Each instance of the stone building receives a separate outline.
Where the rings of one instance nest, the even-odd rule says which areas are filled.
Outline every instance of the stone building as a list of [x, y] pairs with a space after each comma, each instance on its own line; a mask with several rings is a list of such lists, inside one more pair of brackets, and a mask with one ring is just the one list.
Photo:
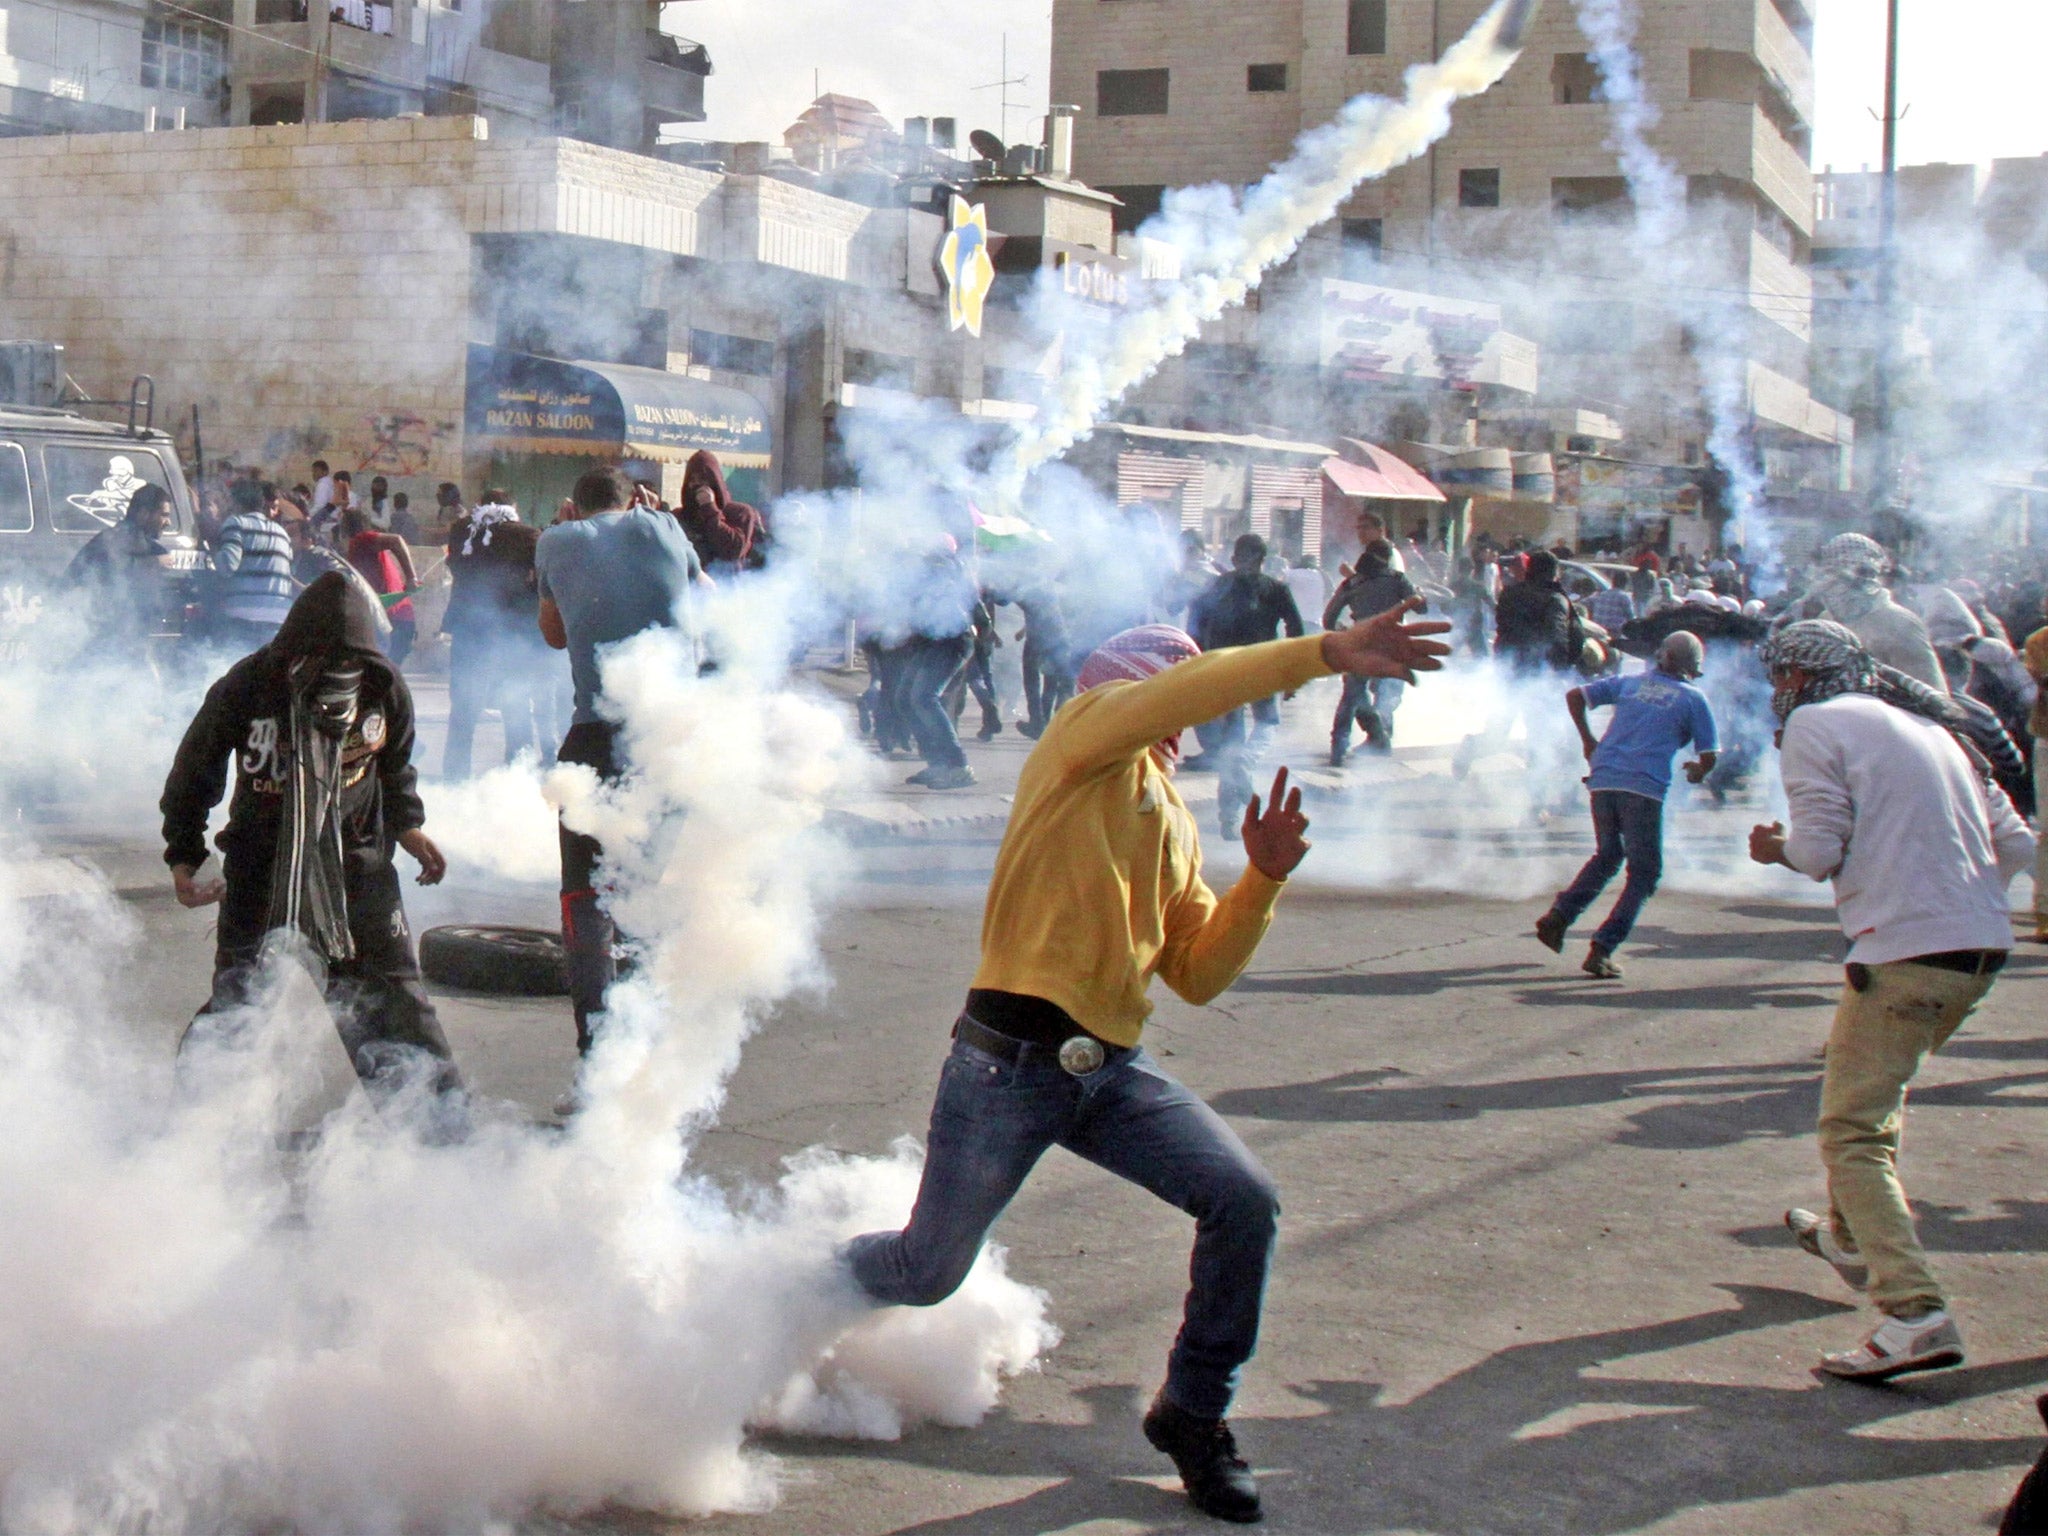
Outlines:
[[[947, 219], [925, 206], [859, 204], [769, 175], [688, 167], [558, 136], [496, 139], [481, 116], [0, 139], [0, 203], [9, 209], [8, 260], [0, 266], [0, 304], [16, 333], [63, 343], [68, 370], [95, 394], [117, 391], [137, 372], [155, 377], [159, 421], [187, 433], [197, 406], [209, 465], [225, 460], [300, 480], [316, 455], [363, 478], [380, 473], [424, 507], [437, 481], [506, 485], [542, 523], [583, 466], [623, 459], [675, 492], [683, 458], [700, 445], [720, 451], [745, 497], [850, 481], [861, 423], [906, 415], [971, 434], [1026, 414], [1046, 359], [1020, 338], [1014, 309], [998, 292], [983, 336], [950, 330], [937, 258]], [[1082, 187], [1019, 176], [971, 189], [1009, 249], [998, 286], [1021, 284], [1035, 266], [1111, 261], [1110, 200]]]
[[[1896, 249], [1892, 394], [1899, 478], [1887, 491], [1921, 518], [1939, 524], [1963, 521], [2000, 543], [2035, 543], [2048, 529], [2048, 436], [2033, 405], [2033, 387], [2048, 359], [2048, 156], [1995, 160], [1985, 176], [1971, 163], [1900, 166], [1896, 186]], [[1816, 393], [1855, 419], [1860, 443], [1879, 441], [1876, 380], [1885, 333], [1881, 295], [1881, 174], [1867, 169], [1825, 172], [1817, 178], [1814, 374]], [[1872, 491], [1875, 453], [1859, 455], [1857, 489]]]
[[669, 125], [703, 122], [707, 50], [664, 29], [664, 0], [619, 0], [564, 4], [543, 0], [185, 0], [0, 0], [0, 135], [384, 119], [409, 114], [485, 117], [498, 138], [548, 132], [644, 153], [656, 152]]
[[0, 135], [141, 130], [147, 126], [206, 125], [226, 121], [227, 17], [231, 0], [193, 0], [174, 13], [144, 0], [0, 0]]
[[[1693, 355], [1694, 336], [1708, 323], [1738, 357], [1744, 432], [1764, 464], [1775, 496], [1838, 486], [1852, 432], [1848, 421], [1810, 393], [1813, 197], [1807, 158], [1812, 104], [1811, 18], [1802, 0], [1662, 0], [1642, 7], [1637, 47], [1647, 91], [1662, 113], [1650, 139], [1685, 180], [1687, 271], [1649, 276], [1616, 225], [1635, 212], [1610, 140], [1611, 114], [1570, 5], [1543, 8], [1512, 71], [1494, 90], [1457, 108], [1451, 131], [1429, 154], [1368, 185], [1264, 292], [1268, 307], [1337, 278], [1500, 303], [1508, 332], [1542, 345], [1541, 387], [1529, 401], [1479, 401], [1479, 439], [1525, 450], [1602, 448], [1648, 464], [1702, 467], [1708, 431]], [[1404, 68], [1437, 56], [1485, 11], [1484, 0], [1293, 0], [1253, 8], [1228, 0], [1055, 0], [1051, 97], [1078, 103], [1076, 171], [1123, 199], [1125, 223], [1141, 223], [1169, 187], [1214, 181], [1250, 184], [1359, 92], [1399, 95]], [[1269, 352], [1255, 314], [1219, 327], [1214, 342]], [[1580, 430], [1598, 420], [1619, 425], [1619, 445]]]

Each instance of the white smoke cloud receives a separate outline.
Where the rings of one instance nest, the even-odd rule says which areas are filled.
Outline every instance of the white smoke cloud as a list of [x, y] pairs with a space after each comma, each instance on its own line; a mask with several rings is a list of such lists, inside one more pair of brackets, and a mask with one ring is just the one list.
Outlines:
[[[560, 1134], [487, 1106], [466, 1142], [420, 1139], [430, 1108], [418, 1100], [382, 1115], [355, 1095], [302, 1158], [281, 1156], [277, 1140], [316, 1086], [331, 1027], [307, 980], [289, 966], [221, 1043], [187, 1051], [175, 1093], [167, 1066], [78, 981], [133, 962], [133, 924], [103, 890], [60, 911], [29, 911], [0, 890], [0, 1109], [11, 1121], [0, 1155], [0, 1342], [23, 1389], [0, 1404], [0, 1527], [19, 1533], [196, 1532], [280, 1522], [308, 1532], [484, 1531], [531, 1508], [573, 1513], [612, 1501], [679, 1513], [766, 1507], [775, 1497], [772, 1463], [744, 1447], [751, 1423], [880, 1436], [927, 1419], [969, 1424], [1051, 1340], [1042, 1295], [1011, 1280], [991, 1249], [953, 1301], [924, 1313], [871, 1308], [834, 1258], [844, 1237], [903, 1221], [919, 1166], [910, 1146], [883, 1160], [807, 1154], [772, 1192], [733, 1201], [690, 1168], [694, 1136], [710, 1121], [742, 1041], [776, 999], [814, 975], [818, 893], [834, 866], [818, 823], [856, 761], [837, 712], [780, 689], [737, 637], [718, 676], [699, 680], [695, 652], [674, 633], [650, 633], [612, 655], [608, 676], [640, 771], [610, 792], [564, 769], [548, 781], [572, 821], [613, 840], [621, 922], [645, 938], [641, 970], [614, 993], [613, 1018], [581, 1085], [589, 1107]], [[481, 789], [479, 801], [534, 819], [519, 770]]]
[[1576, 0], [1577, 17], [1599, 73], [1612, 127], [1610, 142], [1630, 190], [1635, 216], [1628, 235], [1648, 270], [1666, 278], [1665, 287], [1645, 290], [1647, 303], [1667, 309], [1689, 334], [1708, 420], [1707, 451], [1729, 480], [1725, 500], [1747, 540], [1746, 551], [1768, 580], [1778, 575], [1778, 538], [1764, 514], [1765, 478], [1753, 444], [1749, 443], [1747, 353], [1741, 331], [1745, 311], [1705, 296], [1729, 287], [1731, 278], [1721, 263], [1701, 254], [1715, 243], [1691, 227], [1686, 179], [1648, 140], [1661, 115], [1645, 88], [1634, 46], [1639, 11], [1636, 0]]
[[[1268, 269], [1292, 256], [1312, 230], [1327, 222], [1360, 184], [1419, 156], [1449, 130], [1453, 105], [1487, 90], [1505, 74], [1518, 55], [1495, 40], [1511, 5], [1501, 0], [1437, 62], [1411, 66], [1400, 101], [1363, 94], [1349, 102], [1333, 121], [1301, 136], [1291, 157], [1241, 196], [1223, 185], [1176, 189], [1168, 193], [1160, 218], [1146, 230], [1179, 249], [1181, 278], [1146, 285], [1145, 300], [1110, 326], [1106, 344], [1070, 350], [1037, 418], [1023, 430], [1008, 469], [1017, 481], [1058, 456], [1093, 429], [1115, 403], [1199, 335], [1203, 327], [1243, 301]], [[1041, 289], [1049, 330], [1058, 331], [1058, 301], [1049, 285]]]

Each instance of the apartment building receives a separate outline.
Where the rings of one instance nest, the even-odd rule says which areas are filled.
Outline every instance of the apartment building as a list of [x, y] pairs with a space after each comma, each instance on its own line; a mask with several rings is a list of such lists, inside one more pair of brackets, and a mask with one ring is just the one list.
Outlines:
[[136, 0], [0, 0], [0, 135], [140, 130], [154, 126], [207, 126], [226, 121], [226, 20], [231, 0], [192, 0], [173, 8]]
[[[1938, 163], [1899, 167], [1896, 182], [1896, 253], [1892, 340], [1892, 395], [1901, 499], [1946, 517], [1988, 510], [1992, 538], [2032, 542], [2024, 530], [2048, 529], [2048, 440], [2033, 404], [2033, 384], [2048, 366], [2048, 291], [2048, 156], [1994, 160], [1986, 176], [1976, 165]], [[1877, 376], [1885, 335], [1881, 283], [1882, 175], [1867, 168], [1826, 172], [1816, 178], [1814, 390], [1856, 420], [1862, 441], [1877, 441]], [[1870, 486], [1873, 454], [1857, 463], [1858, 485]]]
[[[1803, 0], [1659, 0], [1641, 5], [1638, 49], [1646, 90], [1662, 113], [1650, 139], [1684, 179], [1687, 224], [1682, 267], [1650, 272], [1621, 228], [1635, 211], [1611, 142], [1612, 116], [1571, 5], [1544, 7], [1513, 70], [1492, 92], [1458, 107], [1452, 132], [1424, 157], [1367, 186], [1269, 287], [1269, 301], [1345, 278], [1501, 303], [1510, 328], [1542, 346], [1540, 410], [1480, 428], [1510, 447], [1564, 449], [1587, 414], [1620, 423], [1623, 456], [1677, 466], [1702, 464], [1708, 432], [1696, 355], [1704, 338], [1735, 355], [1748, 432], [1776, 492], [1789, 498], [1838, 487], [1853, 430], [1849, 420], [1811, 397], [1813, 202], [1808, 155], [1813, 93], [1810, 14]], [[1250, 183], [1287, 155], [1297, 135], [1329, 120], [1359, 92], [1399, 95], [1406, 67], [1436, 57], [1486, 10], [1480, 0], [1055, 0], [1051, 98], [1077, 103], [1076, 174], [1122, 197], [1126, 224], [1142, 222], [1168, 187], [1214, 181]], [[1528, 439], [1528, 424], [1557, 426], [1550, 442]]]
[[668, 126], [704, 121], [704, 86], [712, 67], [705, 48], [663, 29], [664, 0], [0, 0], [0, 135], [228, 125], [271, 125], [425, 116], [483, 116], [500, 137], [551, 132], [640, 154], [655, 152]]

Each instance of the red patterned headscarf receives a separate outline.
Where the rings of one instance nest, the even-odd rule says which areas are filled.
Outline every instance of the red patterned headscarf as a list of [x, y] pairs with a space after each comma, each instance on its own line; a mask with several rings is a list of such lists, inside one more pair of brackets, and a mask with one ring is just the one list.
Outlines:
[[1114, 635], [1088, 657], [1075, 680], [1079, 692], [1113, 681], [1138, 681], [1154, 675], [1174, 664], [1200, 654], [1200, 646], [1182, 630], [1167, 624], [1147, 624]]

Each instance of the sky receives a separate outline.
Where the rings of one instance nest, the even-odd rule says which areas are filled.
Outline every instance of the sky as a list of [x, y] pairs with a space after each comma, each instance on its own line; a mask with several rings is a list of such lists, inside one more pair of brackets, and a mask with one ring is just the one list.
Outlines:
[[[970, 127], [988, 127], [1007, 139], [1035, 139], [1046, 100], [1051, 0], [897, 0], [880, 6], [864, 0], [683, 0], [669, 7], [668, 27], [708, 44], [716, 72], [706, 92], [711, 116], [697, 136], [720, 139], [766, 138], [774, 142], [820, 88], [873, 100], [888, 117], [953, 115], [963, 136]], [[1902, 0], [1901, 162], [1974, 161], [2048, 153], [2048, 113], [2041, 104], [2040, 73], [2048, 54], [2048, 0]], [[1854, 169], [1880, 159], [1880, 127], [1870, 114], [1882, 105], [1885, 0], [1810, 0], [1817, 12], [1815, 166]], [[1008, 34], [1011, 109], [1007, 132], [999, 126], [1004, 33]]]

